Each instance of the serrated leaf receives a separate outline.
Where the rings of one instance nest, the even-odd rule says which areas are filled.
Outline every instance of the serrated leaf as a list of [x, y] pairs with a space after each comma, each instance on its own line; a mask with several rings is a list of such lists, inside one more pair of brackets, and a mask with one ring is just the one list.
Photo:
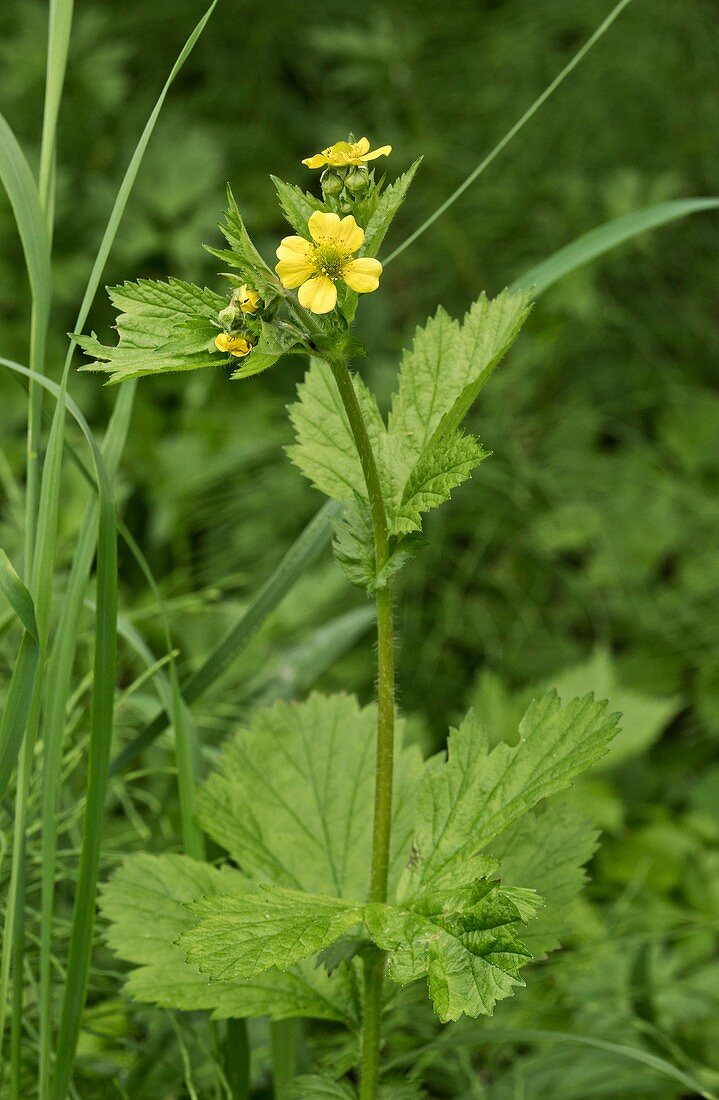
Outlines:
[[403, 877], [400, 896], [412, 896], [416, 891], [447, 886], [473, 877], [473, 858], [508, 827], [541, 800], [566, 787], [573, 777], [603, 756], [617, 730], [617, 715], [607, 714], [607, 705], [588, 695], [564, 706], [554, 691], [531, 704], [519, 726], [520, 740], [515, 747], [502, 742], [490, 751], [487, 733], [477, 715], [471, 710], [459, 728], [449, 733], [447, 762], [442, 766], [436, 759], [428, 763], [419, 796], [412, 863]]
[[315, 210], [324, 210], [324, 203], [309, 193], [303, 191], [298, 187], [271, 175], [270, 177], [275, 187], [284, 216], [295, 232], [301, 236], [306, 237], [308, 231], [307, 224], [311, 215]]
[[303, 1075], [294, 1079], [291, 1094], [292, 1100], [355, 1100], [357, 1094], [352, 1087], [345, 1082], [335, 1080], [329, 1077], [316, 1075]]
[[414, 176], [423, 158], [419, 157], [408, 170], [382, 191], [375, 209], [365, 227], [365, 241], [360, 251], [360, 255], [375, 257], [394, 218], [403, 203]]
[[212, 291], [175, 279], [164, 282], [142, 280], [109, 288], [108, 293], [115, 307], [122, 311], [117, 318], [118, 344], [114, 346], [103, 345], [94, 334], [90, 336], [76, 334], [74, 338], [86, 353], [95, 357], [95, 361], [83, 366], [81, 370], [99, 371], [110, 374], [109, 384], [152, 374], [200, 369], [225, 364], [228, 360], [214, 349], [214, 339], [217, 333], [216, 317], [227, 301]]
[[[298, 399], [290, 408], [290, 416], [296, 435], [297, 443], [287, 448], [288, 455], [313, 485], [332, 499], [343, 501], [365, 500], [367, 496], [365, 482], [351, 429], [329, 365], [322, 360], [313, 359], [303, 381], [298, 387]], [[387, 433], [375, 400], [359, 377], [354, 376], [354, 384], [375, 453], [381, 453], [382, 439]]]
[[450, 498], [451, 490], [469, 478], [472, 472], [488, 454], [475, 437], [456, 432], [447, 440], [440, 440], [428, 446], [413, 469], [405, 486], [402, 499], [393, 522], [393, 533], [405, 534], [422, 529], [421, 515], [437, 507]]
[[233, 380], [239, 380], [253, 376], [271, 367], [284, 355], [290, 353], [295, 349], [302, 350], [298, 332], [277, 324], [270, 324], [264, 321], [260, 321], [260, 336], [256, 345], [238, 369], [229, 376]]
[[430, 995], [439, 1018], [444, 1022], [457, 1019], [463, 1014], [473, 1017], [491, 1014], [497, 1001], [510, 995], [516, 985], [522, 984], [518, 970], [532, 957], [517, 934], [523, 922], [517, 903], [496, 882], [480, 879], [459, 889], [430, 891], [414, 899], [408, 907], [367, 905], [366, 920], [371, 936], [378, 945], [388, 952], [390, 978], [402, 985], [426, 976]]
[[206, 976], [186, 963], [184, 950], [177, 943], [179, 936], [197, 921], [187, 904], [200, 897], [246, 889], [248, 881], [232, 867], [217, 869], [184, 856], [171, 855], [155, 856], [143, 854], [128, 857], [102, 889], [101, 909], [109, 924], [107, 941], [118, 956], [136, 965], [127, 978], [126, 993], [137, 1001], [180, 1010], [209, 1010], [218, 1019], [268, 1015], [275, 1019], [302, 1016], [352, 1022], [356, 1008], [351, 987], [338, 973], [331, 983], [325, 973], [308, 962], [285, 974], [274, 969], [252, 979], [211, 984]]
[[586, 882], [584, 866], [596, 850], [598, 835], [596, 828], [564, 803], [552, 799], [539, 805], [516, 821], [501, 833], [489, 847], [488, 852], [500, 861], [499, 875], [503, 885], [529, 887], [540, 892], [544, 903], [523, 934], [523, 940], [535, 959], [542, 958], [558, 947], [569, 930], [573, 904]]
[[251, 892], [198, 899], [188, 906], [198, 919], [196, 924], [181, 935], [178, 941], [186, 952], [188, 961], [215, 980], [228, 980], [234, 978], [251, 978], [274, 966], [285, 972], [296, 963], [316, 954], [362, 920], [363, 907], [334, 897], [307, 894], [279, 887], [262, 887]]
[[230, 246], [230, 250], [219, 250], [205, 245], [206, 250], [240, 272], [243, 281], [260, 292], [263, 299], [270, 301], [280, 293], [279, 281], [255, 247], [248, 233], [229, 184], [227, 190], [228, 207], [219, 228]]
[[349, 964], [353, 959], [362, 954], [368, 949], [375, 950], [370, 940], [358, 935], [344, 935], [318, 953], [316, 963], [317, 967], [323, 967], [330, 977], [339, 967]]
[[466, 314], [461, 324], [440, 308], [422, 329], [417, 329], [412, 347], [404, 353], [400, 370], [399, 388], [393, 400], [388, 423], [389, 433], [399, 442], [406, 481], [416, 463], [430, 443], [449, 436], [459, 426], [483, 386], [516, 337], [529, 309], [529, 297], [525, 294], [504, 293], [491, 300], [482, 294]]
[[[257, 881], [362, 902], [368, 894], [375, 767], [376, 707], [360, 708], [354, 698], [344, 695], [324, 696], [314, 693], [304, 703], [281, 703], [255, 714], [251, 730], [243, 730], [225, 746], [218, 771], [210, 777], [198, 793], [198, 815], [203, 828]], [[409, 747], [399, 751], [395, 779], [390, 880], [396, 883], [408, 853], [414, 812], [415, 791], [422, 764], [417, 748]]]
[[386, 585], [412, 557], [416, 548], [414, 544], [403, 544], [392, 552], [385, 566], [378, 572], [376, 568], [374, 538], [368, 507], [364, 501], [348, 504], [335, 524], [336, 535], [333, 545], [333, 553], [350, 582], [372, 593]]

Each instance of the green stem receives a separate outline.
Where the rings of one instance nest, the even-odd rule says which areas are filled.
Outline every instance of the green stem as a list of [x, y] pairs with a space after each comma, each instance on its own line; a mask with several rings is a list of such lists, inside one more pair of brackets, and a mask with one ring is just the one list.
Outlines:
[[[393, 608], [391, 587], [389, 583], [376, 592], [378, 644], [378, 716], [373, 840], [370, 887], [370, 901], [386, 902], [390, 851], [392, 803], [395, 705], [395, 678], [393, 640]], [[384, 567], [389, 559], [389, 538], [386, 511], [375, 457], [350, 373], [345, 362], [329, 363], [353, 433], [367, 489], [374, 537], [377, 573]], [[361, 1066], [360, 1100], [375, 1100], [378, 1085], [381, 1035], [382, 992], [386, 959], [385, 953], [378, 950], [365, 962], [365, 982]]]
[[292, 1094], [297, 1065], [297, 1055], [300, 1035], [299, 1020], [295, 1019], [279, 1020], [270, 1022], [270, 1033], [273, 1079], [273, 1088], [274, 1100], [288, 1100]]

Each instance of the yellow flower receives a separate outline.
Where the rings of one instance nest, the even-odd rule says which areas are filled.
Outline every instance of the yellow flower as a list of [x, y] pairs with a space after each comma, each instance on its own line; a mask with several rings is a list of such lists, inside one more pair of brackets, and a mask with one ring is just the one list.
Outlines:
[[215, 339], [215, 345], [218, 350], [238, 358], [246, 357], [252, 349], [252, 344], [245, 337], [238, 335], [232, 335], [225, 333], [219, 333]]
[[259, 306], [260, 299], [260, 295], [258, 291], [249, 287], [245, 284], [243, 284], [235, 290], [232, 297], [239, 304], [241, 311], [245, 314], [252, 314], [256, 312]]
[[378, 288], [382, 267], [379, 261], [368, 257], [354, 259], [351, 255], [360, 248], [364, 241], [365, 233], [350, 214], [341, 219], [336, 213], [316, 211], [308, 219], [308, 228], [312, 241], [294, 235], [283, 239], [276, 252], [279, 262], [275, 268], [285, 289], [300, 288], [298, 294], [300, 305], [317, 314], [329, 313], [335, 306], [337, 299], [336, 281], [342, 279], [350, 289], [360, 293], [372, 292]]
[[333, 167], [345, 167], [351, 165], [361, 165], [380, 156], [388, 155], [393, 148], [389, 145], [370, 151], [370, 142], [365, 136], [354, 142], [340, 141], [322, 151], [302, 161], [303, 164], [312, 169], [322, 167], [326, 165]]

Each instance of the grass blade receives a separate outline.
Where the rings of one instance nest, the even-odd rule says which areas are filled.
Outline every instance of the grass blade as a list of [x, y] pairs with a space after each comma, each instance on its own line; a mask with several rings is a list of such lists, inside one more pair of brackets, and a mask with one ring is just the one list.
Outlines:
[[41, 205], [45, 213], [49, 234], [52, 235], [53, 211], [52, 194], [54, 187], [54, 167], [58, 116], [66, 69], [73, 13], [73, 0], [51, 0], [49, 18], [47, 62], [39, 175], [39, 194]]
[[620, 217], [593, 229], [562, 248], [519, 278], [509, 288], [515, 291], [528, 290], [538, 295], [569, 273], [637, 236], [650, 230], [694, 213], [719, 208], [719, 198], [708, 197], [676, 200], [656, 204]]
[[49, 313], [51, 288], [50, 246], [37, 187], [22, 150], [5, 118], [0, 113], [0, 177], [10, 200], [24, 253], [33, 298], [41, 312], [42, 318], [45, 322]]
[[[331, 502], [322, 507], [300, 535], [237, 623], [231, 628], [206, 660], [181, 687], [186, 703], [191, 703], [201, 696], [232, 664], [299, 578], [315, 561], [328, 544], [332, 536], [334, 519], [340, 514], [341, 506]], [[160, 711], [114, 759], [111, 766], [111, 774], [116, 774], [125, 768], [167, 728], [170, 720], [166, 711]]]
[[571, 1044], [587, 1046], [615, 1056], [637, 1062], [680, 1084], [692, 1094], [707, 1100], [718, 1100], [717, 1094], [707, 1089], [701, 1082], [664, 1059], [643, 1049], [602, 1039], [567, 1032], [526, 1029], [512, 1029], [507, 1031], [489, 1032], [483, 1036], [483, 1041], [496, 1042], [515, 1042]]
[[383, 261], [384, 267], [399, 255], [433, 225], [477, 179], [530, 120], [571, 73], [606, 32], [631, 0], [620, 0], [605, 19], [557, 76], [510, 129], [491, 151], [444, 202]]

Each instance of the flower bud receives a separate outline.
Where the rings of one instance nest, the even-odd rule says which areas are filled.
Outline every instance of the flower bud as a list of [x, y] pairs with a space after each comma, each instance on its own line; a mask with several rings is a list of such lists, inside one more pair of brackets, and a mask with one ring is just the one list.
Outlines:
[[320, 179], [323, 194], [326, 199], [338, 198], [344, 189], [344, 172], [341, 174], [335, 170], [330, 168], [324, 171]]
[[229, 304], [218, 313], [218, 321], [226, 331], [230, 331], [237, 321], [240, 315], [240, 311], [234, 300], [231, 300]]
[[363, 166], [354, 166], [349, 169], [344, 182], [347, 189], [353, 196], [361, 196], [367, 191], [370, 185], [370, 177], [368, 169]]

